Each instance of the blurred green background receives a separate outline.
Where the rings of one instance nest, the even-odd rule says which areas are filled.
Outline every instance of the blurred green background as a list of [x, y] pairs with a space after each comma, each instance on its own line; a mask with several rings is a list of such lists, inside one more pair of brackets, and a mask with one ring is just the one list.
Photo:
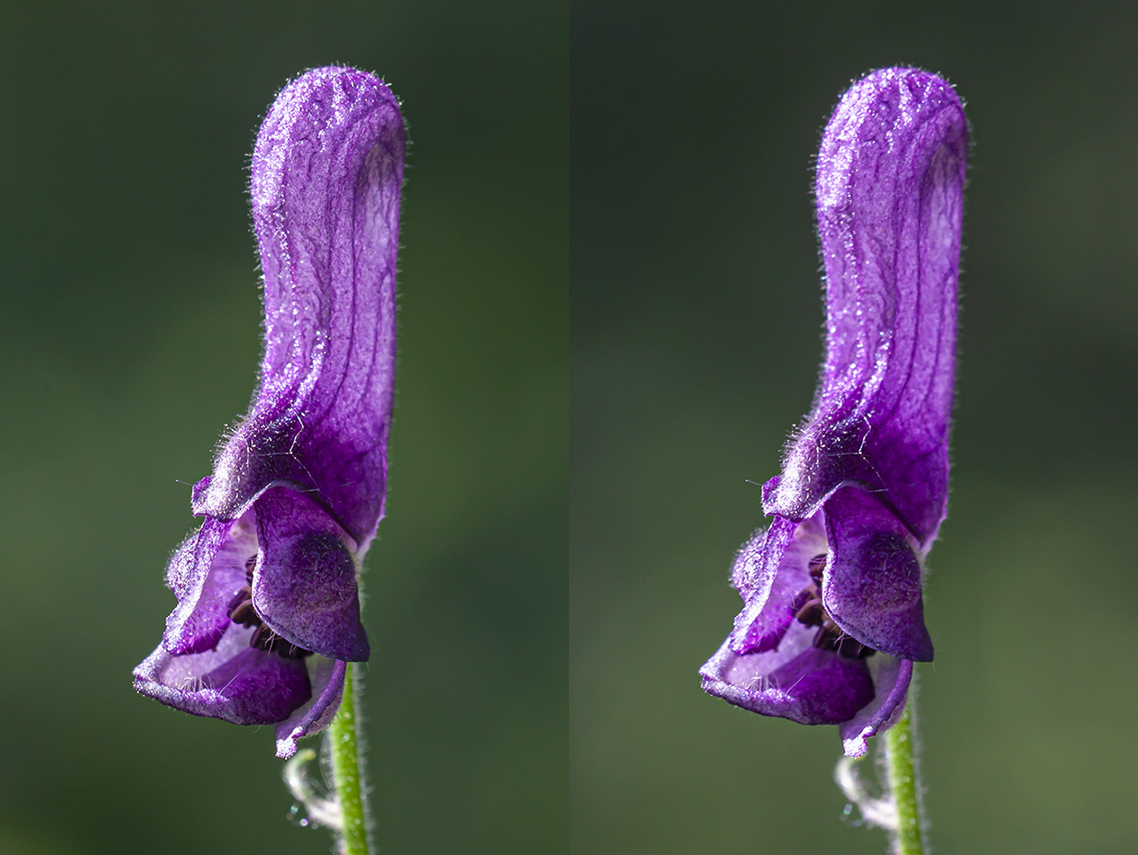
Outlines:
[[777, 473], [782, 442], [810, 406], [819, 359], [822, 312], [811, 197], [813, 156], [830, 110], [850, 80], [877, 66], [912, 63], [947, 74], [966, 100], [974, 138], [967, 206], [951, 513], [931, 558], [925, 613], [937, 648], [936, 663], [920, 668], [920, 707], [933, 842], [938, 853], [1129, 853], [1138, 850], [1135, 790], [1138, 617], [1130, 606], [1136, 575], [1138, 364], [1138, 6], [1106, 3], [643, 3], [582, 1], [572, 10], [572, 410], [570, 508], [570, 824], [577, 853], [880, 853], [885, 836], [843, 825], [844, 799], [829, 779], [840, 751], [837, 731], [760, 718], [702, 694], [695, 671], [723, 640], [741, 603], [725, 582], [735, 548], [762, 519], [758, 484]]
[[214, 443], [248, 404], [259, 356], [258, 272], [246, 200], [247, 162], [259, 121], [278, 88], [306, 67], [345, 62], [378, 72], [403, 100], [412, 142], [403, 212], [398, 399], [390, 450], [388, 517], [368, 558], [366, 621], [373, 649], [366, 697], [374, 802], [382, 851], [407, 853], [562, 852], [566, 850], [568, 291], [568, 33], [565, 7], [519, 2], [333, 2], [10, 4], [0, 6], [0, 523], [0, 646], [5, 652], [0, 727], [0, 854], [328, 852], [330, 836], [292, 825], [270, 728], [249, 729], [190, 717], [133, 694], [129, 672], [157, 643], [174, 598], [161, 583], [166, 557], [193, 526], [187, 486], [208, 473]]

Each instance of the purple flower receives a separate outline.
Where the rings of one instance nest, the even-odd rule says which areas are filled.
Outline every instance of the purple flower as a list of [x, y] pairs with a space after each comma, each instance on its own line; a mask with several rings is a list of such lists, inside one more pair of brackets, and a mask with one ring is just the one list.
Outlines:
[[826, 355], [813, 410], [785, 452], [782, 474], [763, 485], [763, 509], [772, 521], [739, 550], [731, 580], [745, 602], [731, 635], [700, 671], [705, 691], [751, 711], [808, 724], [838, 724], [847, 756], [864, 755], [867, 739], [890, 727], [904, 709], [914, 661], [931, 661], [934, 649], [923, 619], [923, 561], [946, 514], [949, 464], [947, 444], [953, 392], [958, 267], [968, 140], [964, 110], [954, 90], [941, 78], [917, 69], [891, 68], [871, 73], [847, 90], [825, 129], [817, 162], [816, 199], [822, 257], [826, 274]]
[[298, 739], [326, 727], [339, 707], [347, 661], [366, 661], [370, 645], [361, 622], [357, 576], [384, 511], [386, 452], [393, 400], [396, 256], [405, 142], [398, 102], [381, 80], [350, 68], [323, 68], [305, 74], [282, 90], [261, 126], [252, 159], [251, 194], [254, 225], [264, 274], [265, 337], [259, 389], [244, 420], [219, 448], [212, 473], [193, 487], [192, 509], [205, 520], [171, 557], [166, 580], [178, 599], [159, 647], [133, 671], [136, 690], [178, 709], [239, 724], [275, 724], [278, 756], [292, 756]]

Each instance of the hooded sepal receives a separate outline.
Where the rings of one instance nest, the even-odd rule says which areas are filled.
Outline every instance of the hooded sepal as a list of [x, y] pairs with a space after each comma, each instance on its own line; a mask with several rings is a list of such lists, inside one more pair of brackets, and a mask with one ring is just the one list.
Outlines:
[[962, 104], [949, 84], [937, 76], [912, 68], [889, 68], [869, 74], [846, 91], [825, 130], [817, 162], [816, 202], [821, 253], [826, 275], [826, 353], [813, 408], [786, 450], [781, 474], [763, 485], [763, 509], [772, 522], [740, 549], [731, 577], [745, 604], [728, 639], [701, 670], [705, 690], [741, 707], [810, 724], [839, 723], [846, 755], [864, 755], [867, 740], [891, 726], [903, 711], [914, 661], [932, 660], [933, 647], [923, 619], [922, 563], [946, 514], [948, 490], [948, 434], [953, 395], [958, 273], [968, 135]]
[[248, 415], [218, 453], [212, 477], [199, 483], [192, 498], [195, 514], [234, 519], [268, 484], [285, 481], [314, 492], [361, 547], [366, 549], [382, 516], [395, 361], [395, 281], [400, 192], [403, 178], [404, 128], [397, 101], [384, 84], [372, 75], [346, 68], [324, 68], [305, 74], [282, 91], [263, 122], [253, 154], [251, 188], [254, 225], [264, 274], [265, 344], [260, 386]]
[[278, 723], [278, 749], [284, 757], [296, 750], [296, 740], [328, 726], [340, 702], [347, 660], [363, 661], [370, 651], [361, 622], [357, 574], [384, 512], [387, 444], [393, 400], [396, 258], [405, 142], [398, 102], [381, 80], [350, 68], [322, 68], [307, 72], [282, 90], [261, 126], [252, 160], [251, 192], [254, 225], [264, 274], [264, 348], [259, 387], [244, 419], [218, 449], [212, 474], [195, 484], [190, 505], [205, 521], [170, 558], [167, 579], [178, 600], [160, 646], [134, 671], [137, 690], [187, 712], [243, 724]]
[[884, 494], [925, 550], [935, 537], [947, 507], [948, 469], [947, 440], [953, 393], [958, 271], [968, 137], [963, 107], [953, 88], [938, 76], [917, 69], [892, 67], [868, 74], [844, 95], [825, 130], [817, 162], [816, 199], [821, 252], [826, 272], [826, 356], [816, 403], [803, 428], [787, 449], [781, 479], [764, 499], [764, 512], [798, 520], [812, 516], [838, 486], [854, 480]]

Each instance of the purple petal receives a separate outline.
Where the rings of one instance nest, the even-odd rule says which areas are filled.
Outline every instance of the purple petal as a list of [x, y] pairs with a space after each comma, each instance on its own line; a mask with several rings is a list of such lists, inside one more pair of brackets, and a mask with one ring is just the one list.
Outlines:
[[814, 649], [811, 643], [815, 632], [795, 622], [787, 631], [777, 650], [738, 655], [727, 640], [700, 670], [704, 690], [733, 704], [763, 715], [781, 717], [805, 724], [837, 724], [852, 719], [858, 711], [874, 700], [874, 688], [865, 660], [844, 658], [832, 652]]
[[[755, 599], [765, 599], [774, 578], [767, 555], [775, 548], [767, 543], [768, 529], [759, 528], [754, 531], [751, 536], [738, 550], [730, 573], [731, 585], [747, 603]], [[773, 541], [777, 539], [780, 543], [779, 551], [784, 551], [789, 544], [795, 526], [791, 524], [785, 527], [774, 526], [774, 534], [769, 535]]]
[[957, 282], [968, 132], [962, 106], [951, 86], [937, 76], [914, 69], [895, 68], [876, 71], [854, 85], [841, 100], [826, 129], [818, 156], [816, 195], [821, 249], [826, 271], [827, 319], [826, 356], [819, 394], [804, 429], [788, 448], [780, 481], [764, 499], [764, 512], [794, 519], [808, 518], [843, 482], [858, 481], [884, 493], [924, 549], [930, 545], [946, 512], [948, 475], [947, 440], [953, 393]]
[[764, 652], [777, 646], [793, 620], [792, 604], [797, 594], [811, 582], [807, 567], [811, 558], [827, 551], [825, 534], [821, 525], [813, 520], [798, 523], [775, 517], [766, 533], [759, 531], [741, 548], [732, 572], [733, 583], [744, 599], [746, 605], [736, 618], [733, 632], [729, 640], [733, 650], [738, 653]]
[[306, 705], [299, 708], [286, 720], [277, 724], [274, 729], [278, 758], [287, 759], [296, 753], [299, 739], [318, 733], [329, 725], [339, 709], [347, 666], [345, 662], [320, 657], [313, 674], [313, 699]]
[[346, 68], [324, 68], [308, 72], [281, 91], [261, 127], [253, 155], [251, 187], [254, 224], [264, 272], [265, 344], [260, 387], [249, 414], [218, 454], [213, 475], [194, 487], [194, 513], [226, 520], [240, 515], [267, 485], [284, 482], [314, 491], [365, 552], [382, 517], [386, 470], [385, 452], [391, 416], [395, 351], [395, 274], [405, 135], [397, 101], [382, 82], [368, 74]]
[[160, 646], [134, 670], [134, 683], [136, 690], [167, 705], [195, 715], [211, 717], [242, 725], [274, 723], [285, 719], [296, 709], [308, 701], [312, 693], [304, 660], [291, 660], [248, 646], [252, 630], [232, 624], [215, 650], [195, 654], [173, 655]]
[[188, 537], [170, 559], [167, 572], [167, 582], [178, 598], [177, 606], [167, 618], [163, 646], [171, 654], [199, 653], [216, 647], [230, 623], [227, 611], [232, 597], [245, 583], [245, 561], [257, 552], [256, 534], [251, 522], [245, 518], [237, 523], [206, 519], [199, 530]]
[[913, 669], [912, 662], [878, 654], [868, 661], [875, 688], [875, 700], [862, 709], [850, 720], [841, 724], [839, 730], [845, 755], [854, 758], [863, 756], [867, 750], [867, 740], [883, 732], [896, 723], [904, 709]]
[[361, 623], [356, 564], [342, 539], [347, 535], [313, 499], [287, 488], [277, 487], [266, 491], [255, 503], [257, 534], [262, 550], [254, 571], [252, 594], [254, 608], [269, 628], [292, 644], [334, 659], [365, 661], [369, 654], [368, 639]]
[[841, 629], [865, 645], [903, 659], [930, 662], [933, 658], [933, 646], [923, 618], [922, 577], [920, 564], [906, 536], [906, 529], [874, 496], [856, 487], [846, 487], [835, 492], [825, 505], [826, 526], [832, 554], [823, 583], [823, 605]]

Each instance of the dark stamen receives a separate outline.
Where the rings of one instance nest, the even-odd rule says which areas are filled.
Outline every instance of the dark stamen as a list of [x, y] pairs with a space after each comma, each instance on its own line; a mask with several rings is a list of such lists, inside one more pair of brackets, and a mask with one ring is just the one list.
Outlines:
[[287, 659], [300, 659], [311, 655], [311, 651], [297, 646], [287, 641], [267, 627], [257, 614], [253, 606], [251, 587], [256, 555], [248, 559], [245, 566], [247, 582], [231, 599], [227, 607], [227, 616], [235, 623], [245, 627], [255, 628], [250, 640], [250, 646], [276, 654]]
[[260, 624], [260, 620], [253, 607], [251, 599], [245, 599], [228, 613], [233, 622], [246, 627], [253, 627]]
[[813, 639], [813, 648], [834, 651], [844, 658], [863, 659], [873, 655], [876, 651], [844, 633], [833, 620], [822, 604], [821, 589], [824, 570], [827, 557], [825, 553], [814, 556], [809, 562], [807, 568], [812, 581], [792, 601], [791, 608], [794, 614], [794, 619], [806, 626], [819, 628]]
[[825, 553], [814, 556], [808, 563], [808, 571], [815, 584], [820, 586], [827, 557]]
[[815, 599], [811, 599], [795, 613], [795, 619], [806, 626], [810, 626], [821, 627], [827, 619], [826, 613], [819, 600]]

